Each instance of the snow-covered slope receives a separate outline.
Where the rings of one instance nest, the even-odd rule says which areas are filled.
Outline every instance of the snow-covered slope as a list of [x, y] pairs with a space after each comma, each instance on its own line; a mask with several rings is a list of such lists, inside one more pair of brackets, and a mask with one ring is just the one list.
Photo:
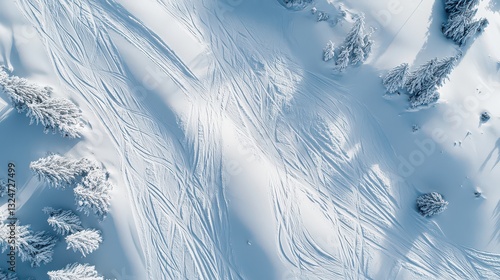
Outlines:
[[[442, 1], [378, 1], [362, 0], [330, 1], [318, 0], [303, 11], [287, 10], [279, 1], [207, 0], [19, 0], [0, 3], [0, 60], [17, 74], [55, 87], [58, 93], [76, 100], [90, 124], [81, 141], [60, 141], [50, 147], [51, 136], [41, 136], [47, 144], [8, 158], [28, 162], [48, 151], [95, 157], [105, 164], [116, 187], [110, 216], [103, 224], [103, 246], [88, 258], [106, 278], [131, 279], [496, 279], [500, 273], [499, 211], [498, 136], [500, 78], [498, 73], [500, 17], [497, 6], [484, 0], [479, 11], [491, 24], [475, 42], [464, 50], [464, 56], [442, 89], [439, 104], [417, 112], [408, 111], [405, 96], [384, 97], [380, 76], [405, 61], [415, 67], [433, 58], [455, 55], [458, 48], [442, 35], [440, 28], [445, 16]], [[372, 54], [364, 65], [349, 68], [344, 74], [333, 73], [333, 62], [322, 62], [322, 50], [330, 39], [339, 46], [357, 16], [364, 12], [367, 26], [374, 27]], [[414, 207], [417, 195], [436, 190], [449, 201], [448, 211], [430, 219], [420, 216]], [[20, 195], [26, 214], [40, 198], [36, 195], [51, 193], [30, 177], [26, 168]], [[61, 268], [67, 263], [60, 257], [54, 264], [24, 274], [43, 278], [47, 270]], [[333, 21], [318, 22], [309, 9], [313, 7], [330, 14]], [[0, 123], [6, 130], [22, 120], [21, 116], [11, 115]], [[479, 115], [486, 110], [494, 117], [486, 124], [479, 123]], [[35, 128], [27, 126], [25, 135], [33, 135]], [[478, 199], [473, 194], [479, 188], [483, 195]]]

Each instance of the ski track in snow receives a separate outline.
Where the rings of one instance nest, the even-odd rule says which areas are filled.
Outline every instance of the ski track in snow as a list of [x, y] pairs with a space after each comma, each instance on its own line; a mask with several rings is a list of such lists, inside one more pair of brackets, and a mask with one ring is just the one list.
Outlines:
[[[306, 71], [300, 72], [298, 67], [277, 48], [267, 52], [256, 32], [234, 18], [222, 20], [210, 1], [157, 1], [199, 40], [211, 47], [209, 77], [198, 78], [162, 39], [114, 1], [57, 0], [19, 0], [19, 5], [25, 15], [38, 29], [59, 77], [74, 91], [82, 95], [106, 127], [121, 155], [122, 169], [134, 208], [149, 279], [242, 279], [231, 253], [228, 213], [224, 189], [224, 167], [221, 137], [223, 119], [231, 119], [239, 129], [238, 133], [259, 144], [260, 152], [272, 166], [269, 180], [277, 225], [277, 240], [282, 259], [302, 279], [390, 279], [410, 275], [416, 279], [491, 279], [500, 274], [498, 256], [464, 248], [448, 243], [437, 227], [418, 218], [400, 199], [410, 196], [403, 182], [389, 173], [394, 167], [381, 147], [388, 144], [380, 126], [367, 110], [332, 79]], [[156, 64], [182, 91], [186, 100], [193, 105], [185, 116], [180, 116], [182, 133], [176, 132], [157, 120], [133, 93], [134, 78], [112, 39], [117, 33]], [[300, 202], [305, 200], [319, 209], [331, 230], [331, 237], [326, 245], [305, 226]], [[409, 233], [409, 226], [421, 229], [420, 234]], [[357, 126], [367, 128], [371, 131], [358, 131]], [[201, 31], [210, 28], [211, 32]]]
[[[120, 58], [110, 36], [109, 31], [115, 31], [148, 55], [154, 55], [157, 63], [185, 92], [199, 92], [196, 80], [168, 48], [153, 35], [146, 36], [148, 30], [139, 23], [131, 20], [132, 16], [112, 2], [98, 3], [90, 1], [21, 1], [21, 6], [24, 12], [39, 28], [58, 74], [72, 89], [82, 94], [95, 110], [95, 114], [102, 119], [122, 154], [123, 171], [129, 184], [140, 224], [141, 241], [150, 279], [186, 279], [202, 278], [220, 279], [237, 278], [237, 274], [225, 260], [227, 241], [224, 234], [227, 223], [224, 210], [225, 204], [216, 170], [201, 170], [200, 165], [192, 164], [184, 146], [177, 142], [175, 138], [151, 116], [147, 114], [135, 97], [130, 94], [129, 71]], [[210, 167], [217, 168], [217, 156], [200, 159]], [[210, 143], [198, 143], [195, 155], [202, 153], [201, 149], [211, 149]], [[205, 136], [205, 142], [211, 142], [209, 134]], [[201, 174], [214, 174], [215, 176], [201, 176]]]

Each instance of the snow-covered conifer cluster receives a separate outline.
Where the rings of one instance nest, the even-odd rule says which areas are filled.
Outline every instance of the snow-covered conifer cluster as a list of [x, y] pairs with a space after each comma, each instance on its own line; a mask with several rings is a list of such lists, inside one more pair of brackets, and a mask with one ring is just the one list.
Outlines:
[[436, 192], [432, 192], [430, 193], [424, 194], [418, 197], [416, 201], [419, 212], [421, 214], [425, 217], [429, 217], [440, 213], [447, 209], [448, 202], [443, 199], [442, 195]]
[[47, 221], [58, 234], [66, 235], [65, 240], [67, 244], [67, 249], [73, 249], [73, 251], [79, 251], [84, 257], [88, 254], [98, 249], [99, 246], [102, 241], [101, 232], [94, 229], [84, 229], [80, 218], [70, 210], [54, 209], [50, 207], [45, 207], [42, 211], [49, 215], [49, 217]]
[[431, 104], [437, 101], [440, 95], [437, 91], [438, 87], [442, 86], [444, 82], [455, 66], [461, 54], [439, 60], [437, 59], [433, 59], [426, 63], [410, 74], [405, 84], [407, 90], [410, 96], [410, 108], [414, 108]]
[[448, 16], [447, 21], [442, 26], [442, 31], [445, 36], [453, 41], [460, 46], [464, 45], [477, 34], [481, 33], [485, 29], [488, 24], [488, 20], [483, 18], [478, 20], [474, 19], [478, 9], [479, 0], [445, 0], [445, 10]]
[[63, 189], [68, 186], [76, 186], [74, 190], [76, 202], [78, 209], [88, 215], [92, 213], [96, 214], [100, 219], [104, 219], [109, 210], [111, 197], [110, 192], [112, 189], [112, 184], [108, 181], [109, 175], [98, 163], [84, 158], [77, 160], [64, 157], [57, 155], [51, 155], [30, 163], [30, 167], [39, 178], [45, 180], [51, 185], [57, 188]]
[[336, 69], [340, 72], [344, 71], [349, 65], [357, 65], [364, 62], [368, 57], [371, 52], [371, 49], [373, 42], [370, 38], [372, 33], [365, 33], [365, 24], [363, 16], [359, 16], [350, 32], [348, 33], [344, 42], [338, 51], [338, 55], [336, 61]]
[[412, 72], [409, 72], [409, 66], [405, 63], [398, 66], [388, 72], [383, 78], [383, 83], [388, 93], [394, 93], [404, 88], [409, 96], [410, 108], [415, 108], [431, 104], [435, 102], [439, 99], [438, 87], [442, 86], [452, 71], [461, 55], [460, 53], [458, 55], [441, 59], [434, 58], [422, 65]]
[[74, 103], [67, 99], [63, 98], [51, 98], [53, 92], [52, 88], [39, 86], [31, 82], [26, 79], [10, 75], [3, 66], [0, 70], [0, 89], [8, 95], [14, 107], [21, 113], [25, 113], [30, 119], [31, 123], [43, 124], [45, 133], [51, 132], [56, 133], [58, 132], [65, 137], [74, 138], [80, 137], [80, 132], [83, 126], [82, 114], [80, 110]]

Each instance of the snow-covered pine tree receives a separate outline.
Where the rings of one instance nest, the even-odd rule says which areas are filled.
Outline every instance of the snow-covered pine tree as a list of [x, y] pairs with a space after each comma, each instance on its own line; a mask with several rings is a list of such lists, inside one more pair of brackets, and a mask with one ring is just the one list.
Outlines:
[[365, 61], [364, 45], [356, 45], [358, 46], [354, 47], [351, 53], [350, 61], [352, 65], [356, 65], [361, 63]]
[[418, 95], [419, 92], [431, 90], [435, 88], [435, 80], [434, 75], [436, 67], [438, 61], [436, 58], [429, 61], [410, 74], [405, 83], [406, 88], [410, 95]]
[[448, 202], [443, 199], [442, 195], [436, 192], [432, 192], [430, 193], [424, 194], [418, 197], [416, 201], [419, 212], [421, 214], [425, 217], [429, 217], [438, 214], [442, 212], [447, 209]]
[[8, 272], [7, 272], [4, 270], [0, 270], [0, 280], [16, 280], [20, 279], [18, 278], [16, 273]]
[[7, 80], [9, 77], [8, 71], [5, 66], [0, 66], [0, 90], [4, 91], [3, 86], [5, 84], [7, 84]]
[[312, 2], [312, 0], [280, 0], [280, 2], [282, 2], [284, 6], [290, 9], [297, 10], [301, 10], [305, 8], [306, 6]]
[[317, 16], [317, 22], [323, 21], [327, 21], [330, 17], [331, 16], [327, 13], [322, 11], [318, 11]]
[[439, 60], [436, 65], [434, 72], [435, 83], [438, 87], [442, 86], [444, 82], [452, 71], [461, 55], [462, 54], [458, 54], [458, 55]]
[[[0, 68], [0, 81], [1, 81], [9, 77], [8, 71], [9, 71], [7, 67], [5, 65], [1, 65]], [[0, 83], [1, 84], [3, 84], [3, 82]]]
[[50, 207], [45, 207], [42, 211], [50, 216], [47, 220], [48, 224], [59, 234], [64, 235], [71, 234], [83, 230], [80, 218], [74, 213], [70, 210], [54, 209]]
[[83, 125], [81, 112], [77, 106], [66, 98], [51, 98], [53, 89], [49, 87], [42, 87], [31, 82], [26, 79], [15, 76], [10, 76], [3, 66], [0, 70], [0, 89], [4, 91], [9, 97], [14, 107], [20, 112], [26, 112], [26, 115], [31, 118], [31, 123], [41, 123], [45, 128], [45, 132], [51, 131], [55, 132], [59, 131], [64, 137], [75, 138], [80, 137], [80, 131]]
[[67, 99], [63, 98], [49, 98], [40, 103], [30, 104], [28, 107], [29, 109], [26, 114], [31, 120], [30, 124], [34, 123], [43, 125], [45, 133], [51, 132], [53, 133], [60, 132], [65, 137], [72, 138], [76, 138], [80, 137], [80, 133], [83, 125], [81, 110], [73, 103]]
[[330, 60], [334, 57], [335, 53], [335, 46], [333, 42], [331, 41], [329, 41], [323, 51], [323, 59], [325, 62]]
[[436, 58], [429, 61], [410, 74], [405, 83], [405, 86], [410, 96], [409, 100], [410, 104], [410, 108], [414, 108], [431, 104], [437, 101], [440, 95], [437, 91], [437, 87], [442, 86], [444, 82], [455, 66], [456, 63], [461, 56], [459, 53], [458, 55], [439, 60]]
[[[23, 226], [16, 224], [16, 239], [17, 253], [23, 262], [28, 261], [30, 262], [32, 267], [39, 267], [40, 265], [49, 263], [52, 261], [53, 249], [57, 241], [57, 238], [48, 234], [43, 231], [33, 232], [28, 225]], [[10, 234], [10, 229], [9, 224], [4, 223], [0, 225], [0, 245], [2, 248], [2, 252], [8, 250], [10, 245], [8, 241]]]
[[448, 19], [442, 26], [442, 31], [445, 36], [446, 37], [454, 41], [454, 42], [458, 42], [462, 41], [467, 27], [468, 25], [468, 18], [464, 15], [459, 14], [455, 16]]
[[109, 192], [112, 190], [112, 186], [108, 181], [108, 173], [101, 169], [97, 169], [88, 173], [77, 186], [74, 190], [76, 203], [79, 211], [81, 211], [88, 215], [92, 212], [100, 218], [101, 220], [104, 219], [109, 211], [111, 197]]
[[17, 273], [7, 272], [1, 269], [0, 274], [0, 280], [17, 280], [19, 279], [16, 274]]
[[373, 43], [370, 39], [371, 34], [365, 34], [364, 25], [365, 25], [363, 16], [359, 16], [355, 23], [353, 27], [347, 35], [342, 46], [340, 47], [339, 52], [336, 63], [336, 69], [340, 72], [346, 69], [348, 65], [356, 65], [364, 62], [368, 57], [371, 51], [371, 48]]
[[51, 87], [41, 87], [35, 84], [30, 82], [26, 79], [15, 76], [9, 76], [3, 68], [0, 72], [0, 87], [9, 97], [13, 105], [19, 112], [23, 112], [27, 110], [29, 105], [40, 103], [50, 98], [52, 91]]
[[65, 187], [75, 183], [78, 177], [86, 174], [97, 167], [95, 163], [85, 158], [78, 160], [68, 158], [55, 154], [49, 156], [30, 163], [30, 168], [34, 173], [38, 175], [39, 179], [47, 181], [52, 187], [64, 189]]
[[389, 71], [384, 77], [383, 80], [383, 84], [387, 90], [387, 92], [391, 94], [396, 92], [402, 88], [404, 87], [409, 71], [409, 65], [408, 63], [404, 63]]
[[338, 72], [342, 72], [348, 67], [350, 62], [349, 57], [349, 51], [348, 49], [344, 47], [345, 48], [341, 48], [340, 52], [336, 60], [335, 64], [336, 64], [335, 68]]
[[[38, 231], [33, 234], [30, 240], [28, 240], [28, 244], [34, 249], [33, 251], [29, 250], [26, 250], [26, 254], [25, 259], [30, 261], [32, 267], [39, 267], [40, 265], [50, 263], [52, 259], [54, 252], [54, 248], [58, 240], [56, 237], [42, 231]], [[23, 259], [23, 257], [20, 253], [21, 259]]]
[[46, 274], [48, 274], [50, 280], [104, 280], [104, 277], [100, 276], [96, 270], [95, 271], [95, 267], [88, 264], [81, 264], [75, 263], [67, 265], [64, 269], [54, 271], [50, 271]]
[[67, 249], [73, 249], [74, 252], [79, 251], [84, 257], [89, 254], [98, 249], [102, 239], [100, 231], [93, 229], [87, 229], [72, 234], [67, 236], [65, 239], [67, 243]]
[[353, 65], [363, 62], [365, 59], [365, 54], [363, 50], [364, 46], [364, 19], [361, 15], [356, 21], [352, 29], [347, 35], [346, 40], [345, 38], [344, 44], [346, 48], [350, 50], [350, 63]]
[[2, 197], [8, 194], [8, 185], [6, 180], [2, 178], [0, 178], [0, 197]]

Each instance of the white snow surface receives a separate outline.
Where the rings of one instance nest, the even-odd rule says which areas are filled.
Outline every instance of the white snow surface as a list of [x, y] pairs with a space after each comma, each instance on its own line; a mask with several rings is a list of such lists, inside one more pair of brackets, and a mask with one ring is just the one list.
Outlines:
[[[15, 74], [55, 88], [56, 94], [70, 98], [81, 107], [89, 124], [81, 140], [66, 140], [54, 135], [44, 135], [41, 127], [29, 126], [25, 117], [11, 112], [0, 120], [0, 130], [5, 134], [15, 130], [16, 137], [5, 137], [0, 141], [5, 152], [1, 165], [13, 159], [18, 164], [20, 220], [51, 230], [34, 216], [45, 206], [74, 206], [71, 194], [49, 189], [32, 177], [27, 165], [49, 151], [76, 157], [92, 157], [104, 163], [115, 186], [110, 216], [97, 227], [104, 233], [101, 247], [85, 259], [107, 278], [128, 279], [498, 279], [500, 275], [500, 165], [500, 65], [500, 8], [496, 0], [481, 2], [480, 12], [491, 24], [464, 52], [464, 56], [442, 89], [439, 104], [411, 113], [405, 96], [385, 96], [380, 76], [401, 63], [408, 62], [414, 68], [432, 58], [456, 55], [457, 47], [442, 35], [440, 28], [445, 16], [442, 1], [381, 0], [317, 0], [302, 11], [287, 10], [276, 0], [7, 0], [0, 2], [0, 63], [12, 68]], [[373, 27], [374, 50], [366, 63], [338, 75], [333, 72], [334, 61], [322, 62], [322, 49], [329, 40], [340, 46], [356, 15], [364, 13], [367, 26]], [[415, 200], [421, 193], [440, 192], [449, 203], [447, 211], [428, 219], [417, 214]], [[25, 267], [19, 274], [44, 278], [47, 272], [82, 259], [59, 247], [50, 266], [34, 269]], [[348, 12], [337, 24], [318, 22], [310, 10], [314, 6], [336, 18], [341, 8]], [[482, 111], [490, 112], [492, 119], [483, 125], [478, 119]], [[421, 129], [412, 133], [412, 125], [418, 125]], [[483, 194], [478, 198], [473, 195], [477, 189]]]

